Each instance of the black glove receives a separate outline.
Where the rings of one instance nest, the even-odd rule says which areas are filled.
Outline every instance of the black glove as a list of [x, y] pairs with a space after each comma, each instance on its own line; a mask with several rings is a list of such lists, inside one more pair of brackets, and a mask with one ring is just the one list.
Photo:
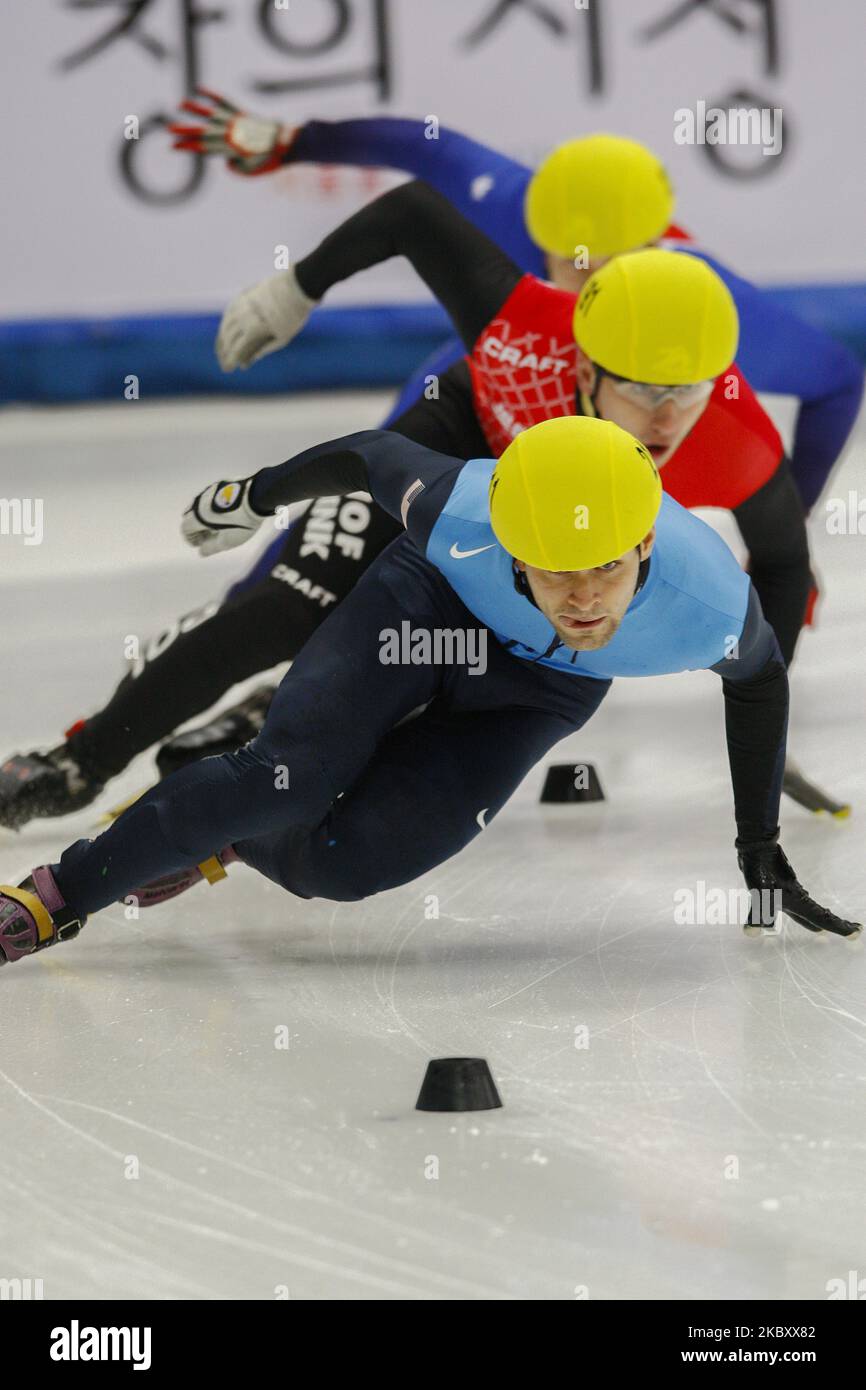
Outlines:
[[776, 910], [780, 910], [807, 929], [814, 932], [828, 931], [843, 937], [856, 937], [862, 930], [862, 924], [842, 919], [813, 900], [799, 882], [778, 842], [778, 833], [770, 839], [750, 842], [737, 840], [738, 862], [748, 888], [752, 894], [752, 902], [745, 927], [749, 930], [772, 929], [775, 923]]

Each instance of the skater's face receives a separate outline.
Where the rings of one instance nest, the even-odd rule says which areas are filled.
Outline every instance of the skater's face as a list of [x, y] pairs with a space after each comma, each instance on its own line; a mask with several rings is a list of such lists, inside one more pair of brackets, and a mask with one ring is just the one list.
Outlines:
[[679, 393], [679, 400], [667, 395], [656, 404], [644, 405], [627, 393], [623, 394], [622, 387], [638, 388], [635, 394], [639, 397], [642, 390], [650, 394], [653, 388], [643, 388], [637, 383], [620, 383], [603, 373], [578, 349], [577, 377], [578, 389], [588, 399], [598, 387], [594, 403], [597, 415], [618, 425], [639, 439], [651, 453], [657, 467], [662, 469], [706, 410], [714, 383], [702, 383]]
[[612, 640], [634, 596], [640, 562], [648, 557], [653, 547], [655, 532], [653, 528], [640, 544], [619, 559], [595, 569], [575, 571], [550, 571], [515, 562], [525, 575], [536, 604], [554, 628], [562, 644], [577, 651], [592, 651], [602, 648]]

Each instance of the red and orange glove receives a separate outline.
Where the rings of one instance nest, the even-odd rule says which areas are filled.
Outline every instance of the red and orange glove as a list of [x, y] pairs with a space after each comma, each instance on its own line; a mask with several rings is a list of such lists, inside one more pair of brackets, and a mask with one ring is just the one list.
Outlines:
[[203, 87], [197, 87], [196, 94], [207, 102], [184, 100], [179, 109], [203, 118], [204, 124], [198, 125], [171, 124], [168, 128], [176, 138], [173, 148], [223, 157], [229, 167], [239, 174], [251, 176], [272, 172], [282, 165], [297, 134], [298, 127], [284, 126], [277, 122], [250, 115], [240, 110], [223, 97]]

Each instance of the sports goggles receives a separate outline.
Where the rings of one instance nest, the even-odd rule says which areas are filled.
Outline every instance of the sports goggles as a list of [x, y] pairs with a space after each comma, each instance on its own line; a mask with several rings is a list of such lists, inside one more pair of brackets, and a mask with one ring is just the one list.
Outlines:
[[667, 386], [633, 381], [619, 376], [599, 367], [598, 372], [609, 379], [616, 393], [636, 406], [649, 411], [658, 409], [669, 398], [679, 410], [684, 410], [707, 401], [712, 394], [715, 384], [715, 379], [694, 383]]

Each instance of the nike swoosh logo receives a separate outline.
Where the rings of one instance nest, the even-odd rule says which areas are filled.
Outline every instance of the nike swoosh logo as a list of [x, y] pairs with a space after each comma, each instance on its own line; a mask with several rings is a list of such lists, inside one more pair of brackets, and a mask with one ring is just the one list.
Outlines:
[[457, 559], [468, 558], [484, 552], [494, 547], [496, 543], [475, 549], [465, 551], [461, 551], [455, 542], [451, 547], [449, 552], [451, 557]]

